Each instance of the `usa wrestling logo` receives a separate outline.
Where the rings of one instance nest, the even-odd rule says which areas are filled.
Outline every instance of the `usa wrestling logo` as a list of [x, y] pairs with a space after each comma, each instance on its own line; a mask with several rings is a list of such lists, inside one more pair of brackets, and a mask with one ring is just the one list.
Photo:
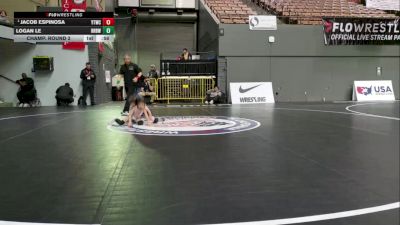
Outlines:
[[218, 116], [180, 116], [178, 117], [165, 117], [161, 118], [159, 123], [153, 124], [147, 124], [145, 121], [144, 125], [133, 125], [133, 127], [124, 126], [120, 126], [111, 122], [108, 126], [109, 130], [140, 135], [169, 136], [187, 136], [210, 135], [225, 134], [246, 131], [254, 129], [260, 126], [259, 122], [253, 120], [242, 118]]
[[356, 88], [358, 93], [366, 96], [369, 95], [373, 94], [372, 93], [372, 86], [368, 87], [358, 87]]

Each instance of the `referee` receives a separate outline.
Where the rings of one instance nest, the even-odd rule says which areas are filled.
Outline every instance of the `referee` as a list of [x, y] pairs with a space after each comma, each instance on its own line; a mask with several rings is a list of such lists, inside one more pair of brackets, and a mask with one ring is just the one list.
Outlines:
[[140, 72], [140, 68], [136, 64], [132, 63], [131, 58], [127, 53], [124, 57], [124, 63], [120, 68], [120, 72], [124, 77], [124, 83], [126, 95], [127, 95], [125, 104], [124, 108], [122, 112], [122, 115], [128, 115], [129, 107], [129, 98], [132, 96], [137, 94], [139, 90], [138, 91], [137, 85], [138, 84], [134, 83], [134, 79], [138, 74]]

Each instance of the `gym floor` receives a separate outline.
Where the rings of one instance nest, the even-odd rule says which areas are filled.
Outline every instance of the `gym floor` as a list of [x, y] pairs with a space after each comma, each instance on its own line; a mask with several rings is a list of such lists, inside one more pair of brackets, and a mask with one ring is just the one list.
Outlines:
[[[271, 220], [320, 215], [368, 208], [399, 202], [399, 102], [386, 103], [354, 103], [298, 104], [280, 103], [272, 105], [177, 107], [151, 107], [156, 116], [207, 116], [211, 115], [240, 117], [259, 121], [262, 125], [255, 129], [238, 133], [209, 136], [176, 137], [138, 136], [111, 131], [106, 127], [110, 120], [119, 116], [123, 105], [112, 103], [83, 109], [47, 107], [35, 108], [0, 108], [0, 220], [49, 223], [76, 223], [115, 225], [173, 225], [212, 224], [257, 221], [264, 221], [266, 225]], [[399, 225], [399, 208], [389, 210], [328, 220], [306, 223], [312, 225]]]

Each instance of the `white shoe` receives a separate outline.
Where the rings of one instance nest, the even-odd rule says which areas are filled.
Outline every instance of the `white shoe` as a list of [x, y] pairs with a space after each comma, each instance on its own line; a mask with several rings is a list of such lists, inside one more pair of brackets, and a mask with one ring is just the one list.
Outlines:
[[210, 104], [214, 104], [214, 101], [212, 100], [208, 103]]
[[209, 104], [209, 102], [207, 101], [203, 102], [206, 104]]
[[18, 106], [19, 107], [23, 107], [25, 105], [23, 103], [19, 103]]
[[121, 115], [122, 116], [128, 116], [129, 114], [129, 112], [125, 111], [126, 112], [122, 112]]
[[30, 105], [26, 103], [22, 105], [24, 106], [22, 107], [30, 107]]

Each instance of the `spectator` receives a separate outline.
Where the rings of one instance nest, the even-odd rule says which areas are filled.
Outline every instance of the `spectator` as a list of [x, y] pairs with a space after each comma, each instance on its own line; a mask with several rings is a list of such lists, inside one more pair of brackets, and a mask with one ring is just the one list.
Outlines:
[[134, 93], [136, 96], [141, 90], [141, 88], [145, 86], [145, 76], [143, 76], [143, 73], [141, 69], [139, 67], [138, 73], [134, 78], [133, 80], [135, 92]]
[[90, 96], [91, 106], [95, 105], [94, 96], [94, 88], [96, 77], [95, 73], [94, 72], [91, 67], [91, 65], [88, 61], [86, 64], [86, 67], [81, 71], [80, 78], [82, 79], [83, 93], [83, 105], [85, 106], [87, 105], [86, 101], [88, 93], [89, 91]]
[[22, 79], [16, 81], [16, 83], [20, 85], [20, 88], [18, 92], [17, 91], [17, 95], [19, 102], [19, 106], [22, 107], [28, 107], [32, 104], [30, 103], [36, 99], [36, 91], [34, 85], [34, 81], [33, 79], [28, 77], [26, 73], [22, 73]]
[[69, 83], [65, 83], [65, 85], [61, 86], [56, 90], [56, 94], [57, 106], [61, 106], [62, 105], [67, 106], [74, 101], [74, 93], [72, 88], [71, 88]]
[[153, 78], [157, 79], [159, 76], [159, 71], [157, 71], [156, 67], [153, 63], [151, 66], [150, 64], [150, 70], [147, 75], [149, 78]]
[[5, 10], [1, 10], [0, 8], [0, 21], [7, 22], [5, 23], [10, 23], [9, 18], [8, 20], [7, 12]]
[[145, 77], [144, 81], [144, 85], [145, 86], [141, 87], [141, 91], [139, 93], [145, 100], [146, 104], [149, 104], [153, 102], [156, 94], [154, 91], [154, 87], [151, 85], [149, 77]]
[[134, 82], [134, 79], [139, 73], [140, 68], [135, 64], [131, 62], [131, 58], [127, 53], [124, 57], [124, 63], [120, 68], [120, 72], [124, 77], [124, 86], [126, 94], [126, 100], [124, 108], [122, 114], [124, 115], [128, 115], [129, 107], [129, 99], [131, 96], [135, 96], [138, 92], [137, 87], [138, 80], [136, 78], [136, 82]]
[[0, 20], [4, 19], [5, 20], [7, 16], [7, 14], [5, 10], [0, 10]]
[[216, 86], [212, 89], [207, 91], [206, 99], [205, 104], [217, 104], [221, 102], [222, 98], [222, 93], [219, 88], [220, 87]]
[[192, 59], [192, 55], [188, 50], [187, 48], [184, 48], [181, 56], [180, 59], [184, 61], [187, 61]]

